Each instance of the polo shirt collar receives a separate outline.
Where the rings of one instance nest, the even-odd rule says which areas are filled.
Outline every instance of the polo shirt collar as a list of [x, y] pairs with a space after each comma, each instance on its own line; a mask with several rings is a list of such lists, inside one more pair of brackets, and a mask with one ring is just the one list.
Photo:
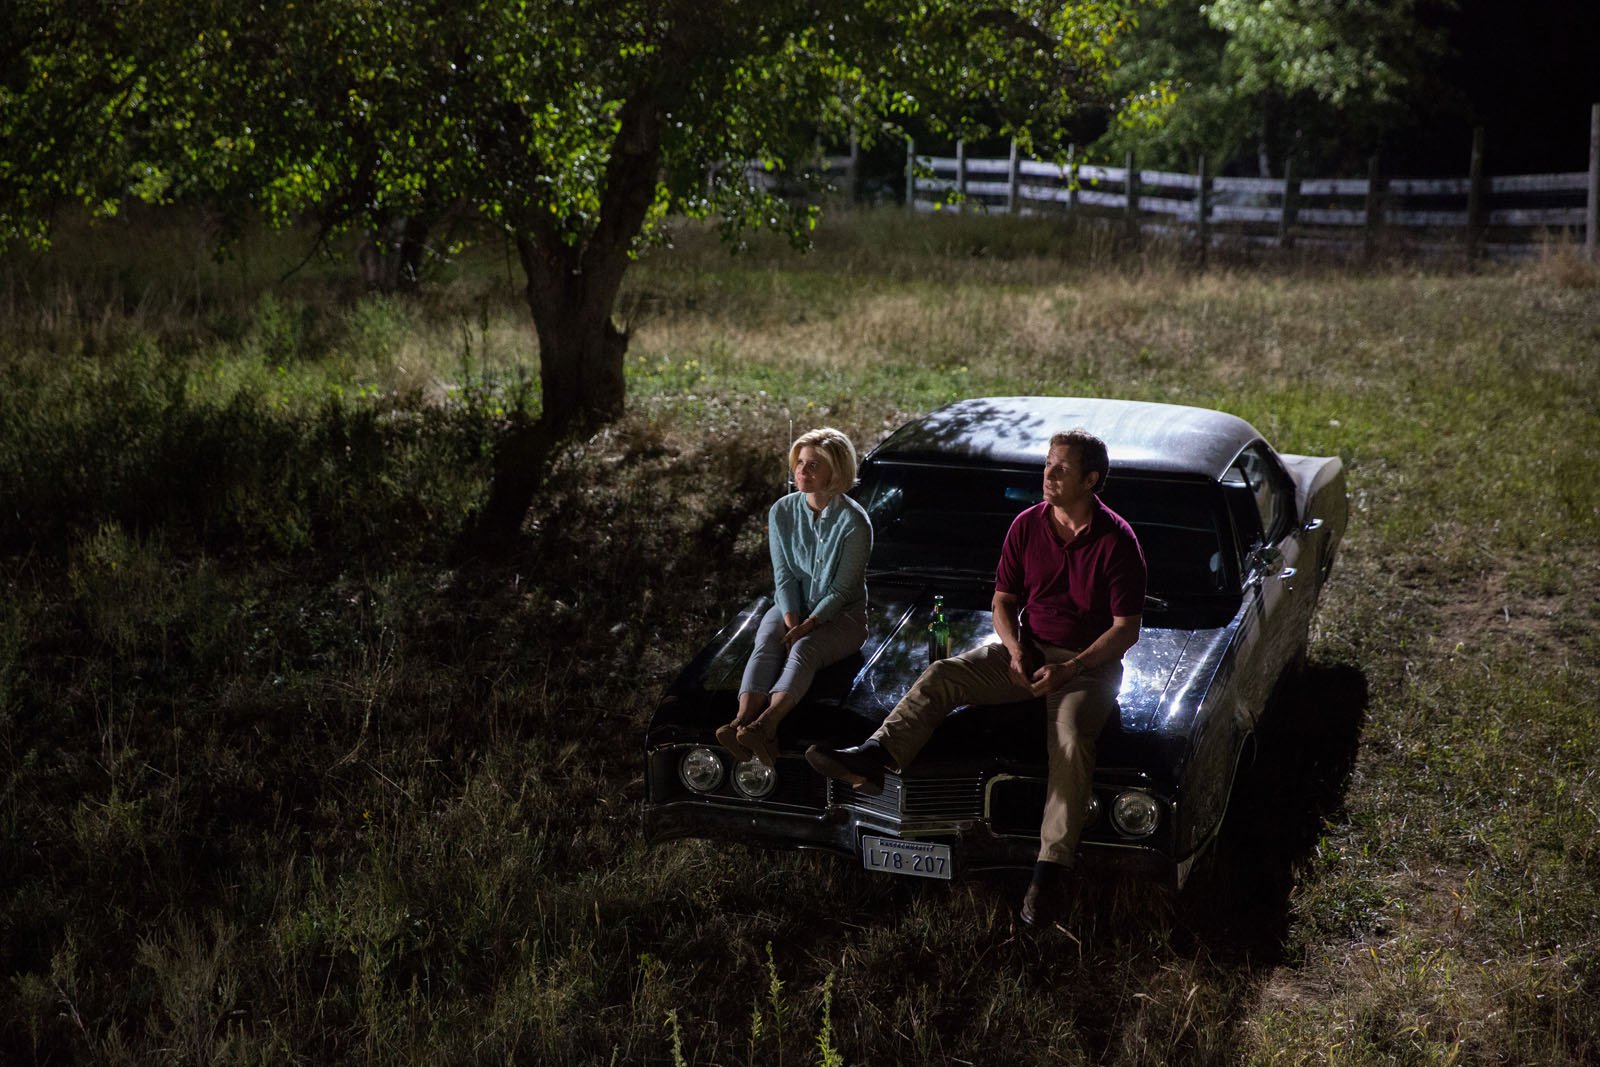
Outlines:
[[1054, 527], [1053, 521], [1049, 513], [1050, 505], [1046, 504], [1046, 521], [1050, 526], [1052, 536], [1065, 548], [1069, 548], [1096, 535], [1104, 530], [1109, 522], [1109, 511], [1097, 493], [1093, 498], [1093, 508], [1089, 524], [1070, 540], [1063, 540]]

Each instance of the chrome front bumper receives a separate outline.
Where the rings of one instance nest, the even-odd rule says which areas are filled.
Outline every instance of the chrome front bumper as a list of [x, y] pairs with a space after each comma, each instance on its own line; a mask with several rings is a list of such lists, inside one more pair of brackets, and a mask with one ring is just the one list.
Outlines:
[[[996, 832], [988, 787], [999, 776], [980, 774], [944, 779], [907, 779], [887, 774], [882, 796], [862, 797], [840, 784], [820, 778], [799, 757], [785, 757], [779, 761], [779, 776], [792, 784], [781, 802], [748, 799], [734, 795], [694, 795], [677, 780], [675, 764], [681, 745], [649, 754], [644, 822], [646, 838], [654, 842], [685, 838], [720, 840], [772, 848], [822, 850], [861, 861], [863, 835], [942, 843], [951, 846], [956, 877], [988, 870], [1032, 867], [1039, 851], [1036, 821], [1028, 832]], [[1177, 886], [1188, 867], [1154, 845], [1092, 840], [1087, 834], [1078, 851], [1083, 868], [1146, 876]]]

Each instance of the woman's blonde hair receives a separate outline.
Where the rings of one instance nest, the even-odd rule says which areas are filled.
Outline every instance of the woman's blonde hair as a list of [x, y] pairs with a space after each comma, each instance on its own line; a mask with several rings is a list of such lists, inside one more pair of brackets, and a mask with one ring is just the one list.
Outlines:
[[798, 460], [798, 455], [801, 449], [808, 446], [821, 453], [830, 466], [832, 476], [826, 491], [832, 494], [843, 493], [855, 485], [857, 470], [857, 456], [853, 445], [847, 435], [836, 429], [824, 427], [806, 432], [795, 439], [788, 452], [788, 469], [792, 472]]

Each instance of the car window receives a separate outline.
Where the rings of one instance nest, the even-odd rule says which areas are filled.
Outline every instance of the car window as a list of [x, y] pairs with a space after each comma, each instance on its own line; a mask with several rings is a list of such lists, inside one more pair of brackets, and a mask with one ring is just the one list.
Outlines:
[[[874, 525], [873, 568], [965, 571], [993, 575], [1005, 534], [1018, 512], [1042, 500], [1041, 471], [1012, 471], [878, 464], [866, 469], [854, 494], [863, 505]], [[1218, 486], [1202, 481], [1112, 475], [1102, 496], [1108, 506], [1128, 521], [1141, 541], [1149, 570], [1149, 593], [1162, 597], [1212, 595], [1228, 591], [1231, 581], [1222, 546], [1233, 544]]]
[[1231, 587], [1224, 545], [1232, 545], [1218, 487], [1211, 482], [1113, 476], [1108, 481], [1101, 499], [1133, 527], [1146, 557], [1150, 594], [1166, 598], [1223, 593]]
[[874, 546], [872, 566], [986, 572], [992, 575], [1005, 534], [1018, 513], [1041, 499], [1040, 474], [879, 464], [864, 472], [854, 494], [873, 522]]
[[1293, 491], [1286, 475], [1276, 460], [1259, 443], [1244, 450], [1232, 466], [1225, 481], [1235, 484], [1243, 484], [1253, 496], [1267, 542], [1274, 543], [1281, 539], [1294, 519]]

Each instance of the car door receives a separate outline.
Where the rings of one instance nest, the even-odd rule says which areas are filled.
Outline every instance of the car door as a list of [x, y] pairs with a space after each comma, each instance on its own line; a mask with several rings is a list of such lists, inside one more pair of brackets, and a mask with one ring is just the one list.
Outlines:
[[1297, 514], [1293, 481], [1275, 454], [1264, 442], [1257, 441], [1242, 451], [1224, 481], [1246, 489], [1253, 503], [1259, 532], [1252, 550], [1245, 553], [1243, 571], [1245, 582], [1255, 593], [1264, 657], [1256, 670], [1262, 684], [1271, 687], [1285, 664], [1302, 650], [1314, 604], [1316, 584], [1314, 569], [1303, 571], [1303, 564], [1315, 564], [1315, 555], [1304, 542], [1306, 531]]
[[1298, 652], [1308, 621], [1315, 575], [1299, 573], [1303, 552], [1292, 481], [1269, 447], [1259, 441], [1242, 450], [1221, 481], [1229, 498], [1240, 549], [1240, 568], [1244, 597], [1242, 618], [1234, 649], [1235, 671], [1232, 682], [1240, 710], [1252, 718], [1258, 718], [1285, 664]]

